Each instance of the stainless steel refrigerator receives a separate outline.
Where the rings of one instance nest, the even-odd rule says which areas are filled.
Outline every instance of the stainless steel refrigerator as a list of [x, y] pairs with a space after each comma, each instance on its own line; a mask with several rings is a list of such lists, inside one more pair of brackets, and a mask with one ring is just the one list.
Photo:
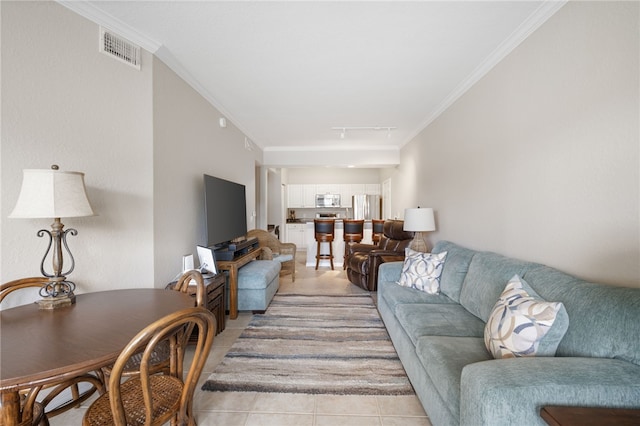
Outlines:
[[362, 219], [366, 220], [379, 219], [381, 218], [381, 197], [378, 195], [367, 195], [364, 194], [360, 195], [354, 195], [352, 199], [353, 215], [353, 219]]

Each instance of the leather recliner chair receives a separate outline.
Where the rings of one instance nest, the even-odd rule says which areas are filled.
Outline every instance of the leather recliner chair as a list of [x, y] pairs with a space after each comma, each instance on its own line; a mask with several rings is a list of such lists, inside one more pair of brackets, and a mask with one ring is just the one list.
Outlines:
[[405, 254], [405, 248], [408, 247], [414, 236], [414, 232], [408, 232], [403, 230], [404, 221], [400, 220], [386, 220], [384, 224], [383, 231], [380, 241], [377, 245], [361, 244], [354, 244], [350, 246], [347, 264], [347, 276], [350, 282], [369, 291], [377, 291], [377, 284], [378, 268], [381, 263], [392, 261], [400, 261], [404, 260]]

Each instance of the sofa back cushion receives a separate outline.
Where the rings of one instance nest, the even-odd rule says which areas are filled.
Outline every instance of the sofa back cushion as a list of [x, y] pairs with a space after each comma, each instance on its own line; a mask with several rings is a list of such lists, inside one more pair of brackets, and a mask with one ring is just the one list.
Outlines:
[[431, 252], [436, 253], [448, 252], [447, 253], [440, 280], [440, 291], [454, 301], [460, 303], [460, 292], [472, 258], [476, 251], [465, 248], [451, 242], [442, 240], [436, 243]]
[[477, 252], [472, 259], [461, 289], [460, 303], [468, 310], [486, 323], [499, 297], [509, 280], [516, 274], [523, 278], [525, 272], [541, 265], [513, 259], [494, 253], [488, 252]]
[[525, 273], [524, 278], [531, 287], [545, 300], [563, 302], [569, 318], [569, 327], [556, 352], [556, 356], [600, 357], [622, 359], [640, 365], [640, 288], [625, 288], [587, 282], [546, 266], [540, 266]]

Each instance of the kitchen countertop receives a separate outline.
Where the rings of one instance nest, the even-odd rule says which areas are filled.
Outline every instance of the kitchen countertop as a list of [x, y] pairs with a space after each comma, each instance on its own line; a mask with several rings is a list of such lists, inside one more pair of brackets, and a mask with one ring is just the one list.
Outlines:
[[[312, 218], [302, 218], [300, 219], [288, 219], [287, 218], [286, 223], [311, 223], [315, 220]], [[335, 218], [336, 223], [337, 222], [341, 222], [346, 218]], [[372, 221], [370, 220], [365, 220], [365, 223], [369, 223]], [[329, 218], [322, 218], [325, 219], [331, 219]]]

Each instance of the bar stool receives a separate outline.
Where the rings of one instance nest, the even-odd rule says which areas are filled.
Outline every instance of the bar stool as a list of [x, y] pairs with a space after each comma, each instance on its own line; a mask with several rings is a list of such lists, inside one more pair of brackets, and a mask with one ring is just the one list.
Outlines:
[[378, 245], [383, 234], [383, 232], [384, 224], [385, 220], [372, 219], [372, 229], [373, 227], [372, 234], [373, 245]]
[[[335, 219], [314, 219], [314, 223], [315, 239], [317, 243], [316, 260], [316, 264], [315, 268], [317, 271], [320, 259], [329, 259], [330, 261], [331, 269], [334, 270], [333, 259], [333, 250], [332, 248], [334, 239]], [[321, 253], [321, 243], [329, 243], [329, 253]]]
[[349, 248], [350, 244], [355, 243], [359, 243], [362, 241], [364, 232], [364, 220], [349, 219], [345, 219], [343, 222], [344, 232], [343, 237], [345, 245], [343, 269], [346, 269], [348, 256], [349, 252]]

